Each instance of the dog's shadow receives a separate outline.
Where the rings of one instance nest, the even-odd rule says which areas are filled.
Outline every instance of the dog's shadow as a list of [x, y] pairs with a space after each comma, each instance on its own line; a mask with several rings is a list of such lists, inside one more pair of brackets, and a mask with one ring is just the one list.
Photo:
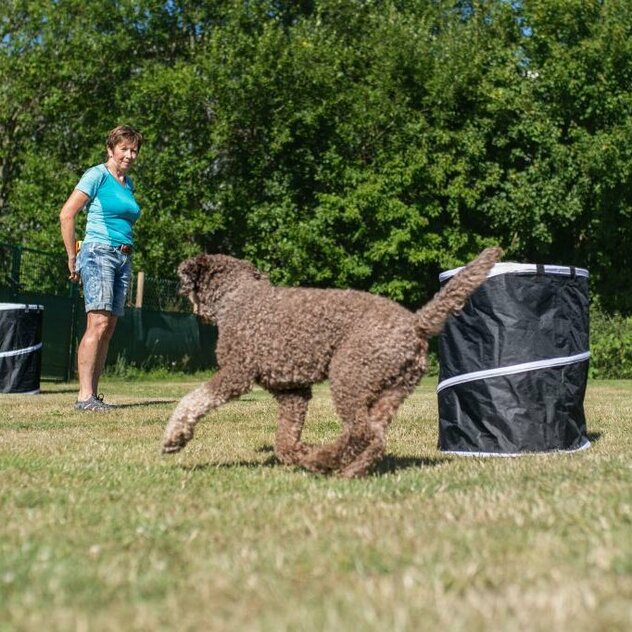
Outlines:
[[424, 469], [438, 466], [450, 461], [452, 459], [441, 457], [443, 458], [412, 457], [400, 456], [387, 454], [372, 468], [372, 475], [378, 475], [391, 474], [400, 470], [413, 469]]
[[[407, 469], [436, 467], [450, 460], [449, 458], [427, 458], [396, 456], [387, 454], [373, 467], [369, 476], [380, 476]], [[179, 468], [190, 472], [220, 469], [246, 468], [253, 469], [261, 467], [272, 468], [280, 467], [287, 468], [274, 455], [274, 448], [270, 445], [264, 445], [256, 448], [255, 452], [271, 454], [264, 461], [238, 461], [214, 463], [180, 464]], [[302, 469], [297, 466], [297, 470]]]

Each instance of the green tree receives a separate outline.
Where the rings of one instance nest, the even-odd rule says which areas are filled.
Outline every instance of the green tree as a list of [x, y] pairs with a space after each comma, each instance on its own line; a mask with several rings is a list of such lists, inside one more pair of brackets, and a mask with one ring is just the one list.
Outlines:
[[180, 259], [201, 249], [249, 257], [280, 283], [355, 287], [383, 293], [414, 306], [436, 290], [438, 271], [463, 263], [488, 243], [501, 242], [511, 260], [582, 265], [591, 269], [594, 294], [605, 309], [632, 312], [626, 273], [632, 261], [631, 149], [632, 5], [625, 0], [407, 0], [304, 0], [300, 2], [224, 0], [105, 0], [87, 5], [79, 0], [7, 0], [0, 7], [0, 228], [4, 237], [49, 248], [59, 248], [57, 211], [84, 169], [102, 159], [104, 133], [122, 121], [138, 126], [147, 138], [134, 175], [143, 212], [137, 228], [139, 250], [135, 264], [154, 276], [172, 276]]
[[[632, 267], [632, 156], [630, 148], [632, 139], [632, 94], [629, 89], [632, 78], [632, 5], [624, 0], [573, 0], [565, 3], [541, 0], [524, 1], [524, 18], [530, 35], [525, 40], [525, 50], [533, 80], [534, 95], [543, 118], [552, 130], [546, 135], [554, 140], [548, 153], [545, 173], [548, 177], [548, 188], [557, 194], [548, 204], [557, 206], [555, 221], [548, 222], [547, 255], [564, 257], [563, 261], [589, 267], [593, 278], [593, 290], [608, 310], [632, 311], [632, 300], [627, 271]], [[540, 177], [544, 191], [547, 180]]]

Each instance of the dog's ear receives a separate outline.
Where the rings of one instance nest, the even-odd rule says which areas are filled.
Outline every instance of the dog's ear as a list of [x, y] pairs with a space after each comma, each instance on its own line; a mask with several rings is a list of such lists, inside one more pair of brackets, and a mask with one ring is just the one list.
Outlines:
[[247, 270], [252, 277], [257, 280], [267, 280], [268, 278], [266, 274], [262, 272], [251, 263], [244, 260], [239, 262], [243, 270]]

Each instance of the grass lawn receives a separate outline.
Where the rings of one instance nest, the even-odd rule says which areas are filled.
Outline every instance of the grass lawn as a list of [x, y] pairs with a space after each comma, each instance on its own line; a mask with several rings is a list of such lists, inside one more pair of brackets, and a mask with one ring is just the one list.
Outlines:
[[[111, 378], [101, 384], [109, 402], [123, 405], [112, 413], [98, 415], [74, 412], [75, 385], [44, 384], [41, 396], [0, 395], [0, 630], [273, 630], [574, 630], [630, 630], [632, 626], [632, 381], [590, 382], [585, 405], [592, 448], [572, 455], [540, 455], [509, 459], [454, 457], [438, 452], [435, 382], [428, 378], [404, 405], [391, 429], [386, 458], [373, 476], [351, 481], [322, 477], [277, 464], [272, 453], [276, 410], [272, 397], [259, 389], [213, 413], [198, 426], [196, 439], [179, 455], [161, 456], [159, 446], [165, 423], [178, 398], [197, 384], [180, 380], [126, 382]], [[305, 434], [310, 441], [329, 440], [338, 432], [326, 385], [316, 389]]]

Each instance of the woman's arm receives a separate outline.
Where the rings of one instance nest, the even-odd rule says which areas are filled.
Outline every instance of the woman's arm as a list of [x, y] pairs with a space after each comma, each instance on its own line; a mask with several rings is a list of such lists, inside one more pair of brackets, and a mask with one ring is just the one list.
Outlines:
[[76, 259], [75, 246], [75, 218], [78, 212], [85, 206], [89, 199], [88, 195], [76, 188], [68, 198], [62, 208], [60, 214], [61, 233], [67, 253], [68, 259], [68, 267], [70, 274], [69, 279], [73, 282], [78, 282], [79, 276], [75, 268]]

